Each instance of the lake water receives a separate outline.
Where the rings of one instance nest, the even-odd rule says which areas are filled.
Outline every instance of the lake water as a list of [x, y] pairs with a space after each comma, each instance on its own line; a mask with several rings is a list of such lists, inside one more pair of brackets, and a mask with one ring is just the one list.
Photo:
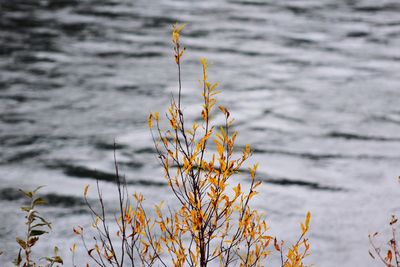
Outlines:
[[16, 189], [46, 185], [42, 192], [51, 204], [41, 211], [55, 223], [51, 242], [42, 242], [37, 251], [43, 255], [54, 243], [59, 245], [66, 262], [70, 262], [69, 247], [78, 240], [72, 236], [72, 226], [89, 222], [81, 198], [84, 184], [95, 185], [95, 177], [99, 178], [107, 201], [112, 204], [116, 197], [112, 181], [113, 165], [113, 139], [118, 143], [117, 155], [121, 170], [127, 176], [130, 191], [145, 192], [149, 208], [156, 202], [171, 198], [157, 162], [146, 121], [149, 111], [165, 111], [171, 94], [177, 92], [176, 67], [173, 61], [170, 40], [171, 24], [177, 21], [186, 23], [182, 41], [188, 50], [183, 63], [183, 106], [189, 118], [198, 118], [200, 66], [199, 57], [207, 57], [211, 63], [210, 79], [221, 83], [219, 99], [236, 119], [235, 127], [239, 132], [238, 145], [251, 144], [255, 151], [251, 162], [260, 162], [259, 178], [265, 182], [254, 206], [267, 214], [272, 234], [294, 242], [307, 210], [312, 212], [310, 239], [312, 254], [307, 262], [320, 266], [381, 266], [369, 257], [368, 232], [384, 230], [387, 235], [389, 215], [399, 211], [400, 136], [400, 3], [396, 0], [323, 0], [269, 1], [205, 0], [201, 1], [165, 0], [68, 0], [12, 1], [0, 0], [0, 229], [0, 250], [6, 250], [0, 258], [0, 266], [7, 266], [17, 250], [14, 236], [23, 233], [22, 213], [17, 209], [23, 202]]

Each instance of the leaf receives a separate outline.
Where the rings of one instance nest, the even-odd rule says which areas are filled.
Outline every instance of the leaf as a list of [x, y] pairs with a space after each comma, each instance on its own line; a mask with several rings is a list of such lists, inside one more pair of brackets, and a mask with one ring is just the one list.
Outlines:
[[[210, 90], [210, 91], [214, 91], [218, 85], [220, 83], [217, 82], [213, 84]], [[213, 95], [218, 94], [218, 92], [213, 92]]]
[[301, 231], [303, 234], [306, 233], [307, 229], [305, 225], [302, 223], [301, 224]]
[[43, 257], [39, 259], [41, 260], [45, 259], [47, 262], [52, 263], [53, 262], [53, 258], [47, 257]]
[[39, 230], [33, 230], [30, 232], [30, 236], [38, 236], [48, 233], [47, 231]]
[[21, 248], [26, 249], [27, 247], [26, 241], [25, 241], [18, 237], [16, 237], [16, 241], [20, 246]]
[[32, 204], [33, 208], [35, 206], [47, 204], [47, 202], [42, 198], [38, 198], [34, 200]]
[[249, 195], [248, 196], [249, 199], [253, 198], [254, 196], [258, 194], [258, 192], [256, 191], [251, 191]]
[[26, 196], [26, 197], [31, 198], [33, 197], [33, 192], [29, 191], [25, 191], [21, 189], [18, 190]]
[[85, 185], [84, 190], [84, 198], [88, 197], [87, 196], [89, 185], [87, 185], [89, 184]]
[[148, 122], [148, 126], [151, 130], [152, 128], [152, 122], [153, 114], [151, 113], [149, 115]]
[[202, 109], [201, 114], [203, 121], [206, 121], [207, 119], [207, 115], [204, 109], [203, 111]]
[[22, 261], [22, 257], [21, 254], [22, 250], [20, 248], [19, 251], [17, 258], [13, 260], [13, 264], [17, 266], [19, 266]]
[[28, 243], [30, 247], [34, 246], [34, 245], [39, 239], [39, 237], [31, 237], [28, 239]]
[[276, 249], [279, 253], [281, 250], [281, 248], [280, 248], [276, 238], [274, 238], [274, 243], [275, 251]]
[[207, 59], [205, 58], [200, 58], [200, 61], [204, 69], [208, 69], [207, 68], [208, 63], [207, 65]]
[[38, 227], [44, 226], [48, 226], [48, 224], [46, 223], [39, 223], [37, 224], [36, 224], [31, 227], [32, 229]]
[[75, 242], [70, 249], [71, 252], [74, 253], [76, 249], [77, 246]]
[[260, 181], [256, 181], [253, 187], [254, 189], [262, 184], [262, 182]]
[[222, 156], [224, 152], [224, 148], [225, 149], [223, 145], [216, 140], [215, 140], [217, 151], [220, 156]]
[[311, 214], [308, 210], [306, 217], [306, 219], [305, 223], [306, 229], [309, 229], [309, 225], [311, 216]]
[[179, 34], [182, 30], [186, 25], [187, 24], [181, 24], [176, 30]]
[[38, 215], [35, 215], [35, 218], [39, 219], [45, 224], [46, 224], [49, 229], [53, 229], [51, 227], [51, 223], [47, 221], [47, 220], [42, 217]]
[[42, 188], [46, 186], [39, 186], [34, 190], [33, 191], [34, 194]]
[[183, 55], [185, 51], [186, 50], [182, 50], [179, 54], [178, 58], [179, 57], [180, 59]]
[[392, 260], [392, 251], [390, 250], [388, 250], [387, 255], [385, 259], [390, 263]]
[[58, 256], [56, 256], [52, 258], [52, 262], [63, 264], [63, 261], [61, 257], [57, 255]]
[[79, 226], [78, 227], [74, 227], [73, 230], [75, 234], [80, 235], [82, 234], [83, 228]]
[[241, 191], [241, 187], [240, 183], [235, 187], [233, 189], [235, 193], [235, 198], [236, 198], [240, 195]]
[[20, 208], [22, 211], [28, 212], [32, 210], [32, 207], [28, 206], [24, 206]]

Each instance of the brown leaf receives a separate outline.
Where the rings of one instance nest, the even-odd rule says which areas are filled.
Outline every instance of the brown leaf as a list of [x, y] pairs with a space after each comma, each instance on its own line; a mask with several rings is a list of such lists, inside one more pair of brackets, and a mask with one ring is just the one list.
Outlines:
[[274, 240], [274, 245], [275, 249], [279, 252], [281, 251], [281, 248], [280, 248], [276, 238]]

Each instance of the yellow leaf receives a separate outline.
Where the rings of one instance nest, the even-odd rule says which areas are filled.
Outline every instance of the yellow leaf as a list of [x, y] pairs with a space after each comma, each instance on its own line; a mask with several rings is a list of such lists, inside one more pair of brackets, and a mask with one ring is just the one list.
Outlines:
[[258, 194], [258, 192], [254, 191], [252, 191], [249, 195], [249, 199], [253, 198], [254, 196]]
[[85, 185], [84, 190], [84, 196], [86, 199], [87, 196], [89, 185], [87, 185], [89, 184]]
[[77, 246], [75, 242], [70, 249], [71, 252], [74, 253], [76, 249]]
[[304, 224], [302, 222], [301, 225], [301, 230], [303, 234], [307, 231], [307, 230]]
[[235, 198], [239, 196], [241, 192], [241, 186], [239, 183], [237, 186], [233, 188], [233, 189], [235, 193]]
[[176, 119], [175, 118], [171, 118], [173, 119], [170, 119], [170, 124], [171, 126], [174, 130], [177, 129]]
[[185, 26], [187, 24], [181, 24], [176, 30], [176, 32], [180, 33]]
[[148, 125], [151, 130], [152, 128], [152, 119], [153, 115], [151, 112], [149, 115], [148, 121]]
[[[220, 83], [217, 82], [213, 84], [210, 90], [210, 91], [214, 91], [218, 85]], [[217, 94], [217, 92], [213, 92], [213, 95]]]
[[172, 36], [172, 42], [176, 44], [179, 42], [179, 33], [175, 31], [173, 31]]
[[308, 210], [306, 217], [305, 225], [308, 230], [309, 227], [310, 220], [311, 214]]
[[205, 58], [201, 58], [200, 61], [204, 69], [207, 69], [207, 59]]
[[83, 228], [79, 226], [78, 227], [74, 227], [73, 230], [75, 234], [80, 235], [82, 234]]
[[113, 258], [114, 254], [113, 252], [112, 252], [108, 253], [105, 254], [105, 255], [108, 261], [109, 259], [109, 261]]
[[162, 222], [160, 224], [160, 230], [163, 232], [167, 231], [166, 230], [165, 224]]
[[224, 152], [224, 148], [222, 144], [216, 140], [215, 140], [217, 151], [220, 156], [222, 156]]

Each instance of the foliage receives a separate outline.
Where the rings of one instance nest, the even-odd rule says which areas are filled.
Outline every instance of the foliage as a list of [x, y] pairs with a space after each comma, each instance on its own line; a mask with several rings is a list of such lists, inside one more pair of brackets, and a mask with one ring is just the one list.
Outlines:
[[[119, 203], [118, 214], [115, 218], [117, 239], [110, 232], [109, 223], [101, 191], [97, 183], [98, 207], [94, 207], [87, 199], [88, 185], [84, 190], [84, 196], [92, 215], [94, 232], [92, 244], [88, 242], [83, 227], [74, 227], [74, 232], [81, 237], [84, 246], [90, 258], [99, 266], [124, 266], [124, 264], [146, 266], [206, 266], [217, 264], [221, 266], [265, 266], [267, 257], [271, 252], [270, 247], [274, 247], [281, 254], [281, 265], [285, 267], [303, 266], [303, 260], [309, 253], [309, 246], [305, 237], [309, 229], [310, 213], [306, 216], [305, 223], [301, 225], [301, 235], [297, 242], [285, 253], [283, 240], [279, 245], [277, 240], [267, 234], [268, 228], [265, 218], [249, 205], [256, 194], [261, 182], [256, 179], [257, 164], [248, 168], [250, 183], [246, 189], [232, 177], [242, 171], [244, 164], [252, 154], [249, 144], [239, 153], [235, 150], [236, 131], [231, 130], [232, 120], [228, 108], [217, 106], [224, 119], [224, 125], [218, 129], [212, 123], [212, 116], [215, 112], [218, 83], [211, 83], [208, 79], [208, 65], [206, 59], [201, 59], [202, 73], [201, 87], [203, 100], [201, 114], [202, 122], [187, 126], [181, 104], [181, 67], [182, 57], [185, 51], [180, 42], [180, 33], [184, 26], [173, 25], [172, 40], [178, 73], [178, 100], [173, 97], [166, 116], [170, 126], [163, 131], [158, 113], [151, 113], [148, 120], [157, 153], [170, 189], [176, 198], [178, 205], [175, 209], [163, 207], [162, 203], [155, 208], [156, 214], [155, 218], [150, 218], [143, 207], [144, 197], [140, 194], [135, 194], [133, 200], [129, 198], [125, 180], [120, 177], [114, 151], [114, 159]], [[212, 152], [210, 147], [213, 143], [216, 151]], [[75, 252], [76, 244], [70, 250]]]
[[47, 262], [43, 265], [40, 265], [33, 260], [32, 254], [32, 250], [39, 240], [40, 236], [48, 233], [47, 230], [51, 230], [51, 223], [41, 216], [36, 209], [37, 207], [46, 203], [44, 199], [36, 196], [37, 191], [42, 187], [39, 187], [32, 191], [27, 191], [19, 190], [29, 199], [30, 203], [28, 206], [22, 206], [20, 209], [26, 213], [26, 221], [25, 223], [27, 228], [25, 237], [16, 237], [16, 241], [20, 247], [18, 255], [14, 262], [15, 266], [29, 267], [44, 266], [46, 267], [59, 266], [63, 264], [63, 260], [58, 254], [58, 248], [54, 246], [54, 256], [50, 257], [46, 257], [40, 258]]
[[[391, 229], [391, 237], [387, 243], [387, 249], [385, 249], [383, 253], [382, 250], [376, 243], [376, 237], [380, 234], [377, 232], [368, 235], [371, 247], [372, 247], [372, 251], [369, 251], [369, 255], [374, 259], [377, 259], [383, 263], [387, 267], [400, 267], [400, 249], [398, 246], [397, 232], [397, 228], [398, 218], [394, 215], [392, 215], [390, 220], [389, 225]], [[400, 182], [400, 175], [397, 180]]]
[[369, 235], [369, 239], [373, 250], [373, 252], [369, 251], [370, 256], [374, 259], [378, 259], [387, 267], [400, 267], [400, 251], [398, 246], [397, 235], [396, 237], [397, 230], [397, 226], [398, 218], [393, 214], [389, 223], [391, 230], [391, 238], [387, 243], [387, 247], [382, 253], [382, 249], [375, 244], [375, 239], [379, 233], [377, 232]]

